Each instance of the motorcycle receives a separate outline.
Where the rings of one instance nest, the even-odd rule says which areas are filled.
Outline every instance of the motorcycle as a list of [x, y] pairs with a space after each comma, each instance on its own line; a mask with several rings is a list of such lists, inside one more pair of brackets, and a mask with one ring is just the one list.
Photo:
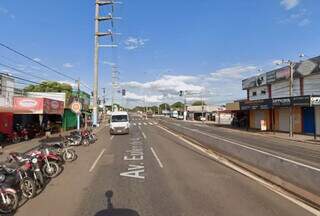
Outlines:
[[9, 186], [6, 180], [6, 176], [4, 174], [0, 174], [0, 213], [5, 214], [9, 214], [15, 212], [18, 206], [19, 199], [18, 198], [17, 191]]
[[28, 199], [35, 197], [37, 188], [36, 187], [34, 180], [30, 177], [24, 167], [19, 167], [13, 164], [8, 165], [2, 164], [0, 167], [0, 172], [6, 179], [7, 177], [9, 184], [10, 182], [10, 187], [20, 190], [23, 196]]
[[41, 145], [41, 148], [48, 148], [50, 152], [51, 151], [52, 151], [61, 156], [65, 162], [71, 162], [77, 159], [77, 155], [75, 151], [72, 147], [67, 146], [67, 143], [63, 142], [56, 142], [52, 143], [46, 143]]
[[17, 132], [13, 131], [12, 133], [8, 134], [6, 134], [6, 140], [8, 143], [12, 143], [15, 144], [20, 142], [20, 137], [19, 137]]
[[62, 169], [61, 166], [63, 162], [62, 158], [60, 156], [53, 152], [48, 150], [48, 148], [44, 148], [42, 149], [34, 150], [30, 152], [26, 153], [29, 155], [37, 158], [41, 165], [41, 169], [44, 176], [48, 178], [53, 178], [57, 177], [60, 173]]
[[38, 189], [42, 189], [44, 187], [45, 183], [43, 175], [40, 168], [40, 165], [37, 158], [33, 156], [34, 157], [30, 156], [27, 155], [14, 152], [11, 152], [9, 155], [9, 161], [13, 161], [17, 163], [24, 168], [30, 177], [32, 177]]

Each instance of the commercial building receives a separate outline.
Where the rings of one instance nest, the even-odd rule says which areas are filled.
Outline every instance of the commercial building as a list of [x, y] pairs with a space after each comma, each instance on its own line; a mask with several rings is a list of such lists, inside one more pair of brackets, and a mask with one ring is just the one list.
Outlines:
[[289, 66], [281, 68], [246, 79], [242, 81], [242, 88], [247, 91], [247, 100], [240, 102], [240, 110], [248, 112], [249, 124], [250, 128], [261, 129], [261, 123], [266, 124], [267, 130], [272, 130], [288, 132], [291, 124], [289, 120], [291, 109], [293, 114], [293, 132], [298, 133], [312, 134], [316, 132], [320, 135], [320, 111], [319, 107], [320, 83], [320, 56], [305, 61], [294, 64], [292, 72], [293, 78], [291, 96], [290, 95], [290, 83], [291, 71]]

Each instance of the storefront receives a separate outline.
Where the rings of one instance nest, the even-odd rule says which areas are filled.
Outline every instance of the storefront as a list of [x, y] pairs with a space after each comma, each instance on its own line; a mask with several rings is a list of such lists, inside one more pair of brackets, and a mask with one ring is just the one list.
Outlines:
[[261, 125], [263, 122], [266, 126], [266, 129], [269, 130], [271, 129], [272, 117], [271, 119], [272, 100], [270, 99], [262, 99], [264, 100], [245, 101], [241, 101], [240, 104], [240, 110], [249, 112], [248, 113], [249, 121], [249, 127], [253, 129], [261, 129]]
[[320, 96], [312, 96], [311, 99], [311, 106], [314, 108], [315, 129], [317, 135], [320, 135]]
[[14, 97], [13, 102], [13, 108], [14, 118], [16, 119], [17, 123], [21, 124], [25, 127], [28, 125], [32, 125], [36, 124], [43, 129], [45, 127], [49, 125], [52, 131], [56, 132], [60, 130], [62, 123], [62, 117], [64, 110], [64, 103], [65, 102], [46, 98], [40, 98], [18, 97]]

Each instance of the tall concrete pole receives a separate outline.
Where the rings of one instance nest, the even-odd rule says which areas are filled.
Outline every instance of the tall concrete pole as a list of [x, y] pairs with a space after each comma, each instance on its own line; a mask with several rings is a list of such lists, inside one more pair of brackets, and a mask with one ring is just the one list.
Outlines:
[[99, 8], [98, 0], [96, 0], [95, 7], [95, 39], [94, 58], [94, 76], [93, 95], [93, 126], [97, 126], [98, 122], [98, 70], [99, 48], [98, 34], [99, 30], [99, 19], [98, 21], [99, 15]]
[[[293, 95], [293, 85], [294, 79], [293, 81], [294, 68], [294, 64], [293, 62], [289, 62], [290, 71], [289, 88], [289, 97], [292, 97]], [[289, 121], [289, 136], [292, 137], [293, 137], [293, 104], [290, 104], [290, 108]]]

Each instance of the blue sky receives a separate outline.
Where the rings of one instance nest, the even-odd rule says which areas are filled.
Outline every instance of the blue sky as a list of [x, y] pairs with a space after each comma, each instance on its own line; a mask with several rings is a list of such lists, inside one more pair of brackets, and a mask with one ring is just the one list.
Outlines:
[[[244, 93], [241, 89], [241, 79], [258, 73], [258, 69], [268, 70], [275, 67], [273, 62], [282, 58], [299, 60], [298, 55], [303, 53], [310, 57], [320, 55], [320, 15], [317, 9], [320, 8], [320, 2], [316, 0], [226, 0], [222, 1], [214, 0], [185, 1], [179, 0], [165, 0], [161, 1], [139, 0], [132, 1], [122, 0], [122, 4], [116, 6], [116, 15], [123, 18], [116, 22], [116, 31], [122, 34], [116, 38], [120, 48], [102, 50], [100, 54], [100, 87], [109, 86], [111, 75], [109, 62], [116, 62], [119, 66], [121, 86], [128, 89], [127, 99], [133, 104], [141, 104], [146, 95], [149, 103], [171, 102], [179, 99], [177, 93], [179, 89], [194, 93], [188, 97], [190, 101], [198, 99], [200, 95], [195, 93], [202, 92], [210, 103], [221, 103], [244, 97]], [[46, 1], [0, 0], [0, 41], [68, 75], [82, 80], [92, 86], [94, 17], [94, 0], [73, 1], [57, 0]], [[66, 81], [68, 80], [14, 55], [0, 47], [0, 63], [8, 63], [47, 79]], [[110, 28], [106, 25], [101, 25], [102, 30]], [[104, 8], [101, 13], [107, 14], [108, 9]], [[102, 44], [110, 41], [101, 41]]]

